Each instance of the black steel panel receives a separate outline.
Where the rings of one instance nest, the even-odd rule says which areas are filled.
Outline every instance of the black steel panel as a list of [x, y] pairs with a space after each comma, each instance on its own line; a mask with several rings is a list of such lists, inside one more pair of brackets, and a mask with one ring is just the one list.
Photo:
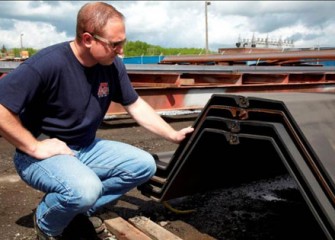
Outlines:
[[[259, 115], [258, 119], [262, 118], [267, 121], [272, 121], [265, 117], [271, 115], [261, 113], [267, 109], [281, 111], [290, 128], [293, 135], [301, 144], [301, 148], [308, 157], [310, 165], [314, 168], [315, 174], [319, 176], [320, 181], [324, 181], [325, 189], [335, 204], [335, 160], [333, 157], [335, 153], [335, 135], [328, 129], [335, 129], [335, 123], [333, 120], [335, 116], [335, 95], [331, 94], [309, 93], [310, 94], [300, 93], [278, 93], [270, 94], [254, 93], [254, 95], [272, 97], [271, 99], [260, 98], [250, 96], [246, 97], [239, 95], [232, 95], [214, 94], [208, 103], [209, 108], [213, 107], [213, 103], [222, 105], [226, 108], [230, 107], [236, 111], [236, 118], [245, 119], [255, 119], [255, 115]], [[274, 118], [278, 117], [274, 115]]]
[[[196, 193], [214, 188], [218, 188], [239, 183], [235, 182], [236, 178], [240, 181], [253, 179], [257, 176], [262, 178], [266, 172], [272, 176], [276, 173], [283, 173], [282, 170], [278, 171], [282, 166], [279, 163], [275, 153], [279, 154], [281, 160], [289, 172], [296, 180], [302, 194], [310, 208], [326, 235], [331, 236], [335, 233], [335, 211], [331, 203], [306, 162], [298, 150], [299, 146], [294, 143], [282, 124], [266, 122], [235, 120], [217, 117], [207, 117], [203, 124], [204, 128], [191, 151], [178, 169], [174, 173], [171, 180], [161, 189], [162, 191], [156, 192], [154, 187], [151, 194], [156, 198], [162, 201], [167, 199]], [[224, 145], [222, 139], [218, 138], [212, 134], [209, 138], [201, 139], [205, 131], [210, 131], [218, 133], [219, 129], [227, 129], [244, 134], [230, 135], [225, 131], [220, 132], [225, 133], [225, 137], [230, 144], [237, 145], [241, 144], [241, 136], [269, 137], [275, 142], [277, 151], [273, 152], [272, 148], [260, 142], [248, 142], [250, 149], [246, 149], [245, 146], [240, 146], [234, 151], [241, 151], [239, 155], [234, 152], [230, 152], [231, 146]], [[236, 165], [232, 165], [230, 161], [224, 161], [220, 163], [214, 161], [203, 163], [199, 157], [210, 158], [217, 156], [225, 155], [234, 156], [233, 161]], [[259, 161], [259, 158], [266, 156], [263, 160]], [[231, 140], [233, 135], [235, 140]], [[271, 148], [271, 153], [267, 152]], [[219, 173], [223, 173], [222, 177]]]
[[[323, 187], [322, 187], [313, 173], [312, 169], [308, 166], [307, 162], [299, 151], [299, 146], [295, 144], [282, 124], [278, 123], [265, 122], [245, 120], [235, 120], [216, 117], [207, 117], [207, 121], [218, 121], [217, 126], [224, 122], [226, 125], [231, 127], [231, 131], [238, 132], [245, 134], [252, 134], [272, 137], [275, 141], [280, 149], [285, 159], [284, 163], [290, 173], [298, 183], [299, 189], [314, 215], [327, 236], [335, 236], [335, 210], [331, 201], [323, 190]], [[262, 147], [259, 147], [259, 151], [261, 152]]]
[[[272, 141], [269, 141], [261, 136], [253, 136], [247, 137], [243, 135], [241, 138], [234, 134], [221, 130], [205, 128], [201, 132], [190, 150], [178, 168], [174, 173], [170, 181], [165, 185], [164, 190], [161, 194], [152, 193], [154, 198], [160, 198], [161, 201], [205, 191], [212, 189], [235, 185], [266, 177], [273, 176], [273, 172], [277, 172], [280, 164], [283, 170], [283, 164], [278, 154], [274, 154], [276, 151], [272, 145]], [[263, 154], [259, 155], [256, 150], [258, 146], [265, 146]], [[272, 161], [268, 160], [271, 155]]]
[[256, 108], [278, 110], [283, 112], [291, 124], [308, 153], [315, 162], [328, 184], [331, 186], [333, 193], [335, 192], [335, 157], [335, 136], [334, 132], [335, 128], [335, 94], [309, 93], [248, 93], [245, 95], [236, 95], [214, 94], [207, 105], [219, 105], [232, 106], [244, 108]]
[[[261, 176], [264, 171], [271, 169], [270, 163], [283, 164], [290, 173], [297, 181], [301, 191], [307, 203], [329, 239], [333, 239], [335, 228], [334, 198], [335, 180], [335, 163], [334, 159], [335, 147], [335, 94], [307, 93], [245, 93], [246, 95], [236, 95], [214, 94], [208, 102], [194, 123], [195, 132], [181, 143], [170, 159], [165, 158], [164, 163], [159, 166], [156, 176], [159, 181], [150, 181], [139, 188], [144, 195], [150, 196], [158, 201], [162, 201], [203, 191], [238, 184], [257, 175]], [[272, 157], [277, 158], [269, 162]], [[220, 168], [222, 162], [224, 167]]]

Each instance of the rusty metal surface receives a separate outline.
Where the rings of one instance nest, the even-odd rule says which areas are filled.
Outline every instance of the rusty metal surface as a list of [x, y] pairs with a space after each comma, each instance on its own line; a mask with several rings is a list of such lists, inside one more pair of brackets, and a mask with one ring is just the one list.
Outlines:
[[[137, 65], [129, 64], [125, 66], [129, 72], [129, 76], [137, 92], [157, 111], [169, 114], [170, 111], [181, 110], [198, 110], [204, 107], [212, 94], [220, 93], [255, 92], [284, 92], [288, 91], [311, 92], [335, 92], [335, 67], [293, 67], [229, 66], [188, 66], [149, 64], [151, 65]], [[127, 114], [123, 107], [113, 102], [110, 106], [106, 115], [106, 119], [116, 117]], [[8, 72], [21, 64], [17, 62], [0, 62], [0, 79]]]
[[[131, 80], [135, 82], [142, 82], [136, 88], [138, 93], [158, 111], [166, 111], [180, 109], [201, 109], [209, 99], [211, 94], [219, 93], [256, 92], [284, 92], [288, 91], [309, 92], [335, 92], [335, 72], [333, 67], [254, 67], [232, 66], [228, 67], [220, 66], [186, 66], [152, 65], [148, 66], [128, 65], [127, 68], [129, 72]], [[107, 114], [118, 113], [124, 113], [122, 106], [112, 105]], [[149, 75], [153, 75], [157, 78], [156, 82], [151, 77], [147, 84], [145, 74]], [[174, 75], [174, 81], [169, 74], [166, 81], [164, 79], [167, 73], [176, 73], [180, 75]], [[160, 83], [165, 82], [165, 84]]]
[[[137, 88], [136, 90], [140, 96], [152, 106], [156, 111], [163, 111], [193, 109], [202, 109], [212, 94], [236, 93], [251, 92], [321, 92], [325, 93], [330, 92], [335, 92], [335, 82], [316, 82], [312, 83], [306, 82], [308, 83], [282, 84], [267, 84], [239, 85], [213, 86], [202, 86], [198, 87], [194, 86], [187, 86], [175, 88]], [[112, 116], [120, 114], [125, 114], [123, 107], [113, 102], [108, 109], [107, 116]]]
[[310, 50], [306, 51], [297, 51], [279, 52], [257, 53], [240, 53], [215, 55], [195, 56], [168, 56], [164, 58], [161, 62], [161, 64], [198, 64], [213, 63], [217, 64], [223, 62], [231, 64], [240, 62], [244, 63], [247, 61], [257, 61], [255, 62], [267, 61], [274, 65], [279, 65], [287, 63], [290, 61], [293, 63], [297, 64], [301, 61], [306, 62], [312, 61], [314, 62], [324, 60], [331, 60], [335, 59], [335, 50], [321, 50], [319, 51], [315, 50], [313, 51]]
[[[234, 65], [230, 66], [214, 65], [178, 65], [146, 64], [126, 64], [126, 68], [128, 72], [133, 73], [139, 72], [140, 73], [161, 72], [194, 73], [234, 73], [239, 72], [243, 73], [248, 72], [266, 72], [271, 73], [275, 72], [279, 73], [292, 72], [321, 72], [319, 73], [328, 72], [332, 72], [335, 70], [335, 66], [279, 66], [248, 66], [240, 65], [236, 66]], [[1, 63], [0, 68], [1, 70]]]

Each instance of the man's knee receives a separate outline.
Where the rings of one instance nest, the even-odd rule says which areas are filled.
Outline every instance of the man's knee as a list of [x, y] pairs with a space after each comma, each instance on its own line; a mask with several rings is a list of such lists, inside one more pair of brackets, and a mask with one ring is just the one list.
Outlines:
[[150, 179], [155, 173], [157, 168], [156, 163], [153, 157], [150, 153], [146, 153], [141, 156], [141, 160], [142, 166], [140, 171], [143, 176], [144, 176], [146, 180]]
[[78, 183], [76, 185], [74, 190], [74, 194], [72, 200], [72, 204], [79, 209], [88, 209], [93, 205], [94, 205], [97, 200], [102, 194], [103, 190], [103, 186], [101, 182], [97, 179], [93, 178], [87, 178], [84, 176], [80, 179], [78, 179]]

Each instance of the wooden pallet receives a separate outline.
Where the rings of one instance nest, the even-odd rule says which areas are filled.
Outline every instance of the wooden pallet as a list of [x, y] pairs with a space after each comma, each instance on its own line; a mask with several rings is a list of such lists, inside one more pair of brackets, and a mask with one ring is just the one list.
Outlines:
[[175, 235], [161, 226], [147, 218], [142, 216], [133, 217], [128, 219], [128, 221], [119, 216], [116, 215], [111, 218], [104, 220], [105, 224], [107, 228], [112, 234], [116, 236], [117, 240], [182, 240], [181, 238]]

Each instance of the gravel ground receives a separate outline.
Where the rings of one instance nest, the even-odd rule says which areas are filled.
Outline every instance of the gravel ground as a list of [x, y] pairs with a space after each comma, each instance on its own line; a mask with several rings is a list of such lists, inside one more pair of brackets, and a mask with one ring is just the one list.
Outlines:
[[[319, 226], [301, 195], [295, 182], [288, 174], [245, 184], [232, 188], [218, 189], [204, 193], [198, 193], [191, 196], [170, 200], [170, 205], [179, 210], [196, 210], [190, 213], [184, 214], [172, 212], [162, 204], [143, 195], [136, 189], [129, 192], [117, 201], [107, 206], [100, 212], [101, 218], [109, 218], [114, 212], [125, 219], [137, 216], [144, 216], [161, 225], [183, 239], [188, 240], [196, 240], [229, 239], [233, 240], [246, 239], [268, 240], [273, 239], [314, 239], [321, 240], [325, 238]], [[44, 194], [31, 188], [21, 181], [13, 168], [12, 159], [13, 148], [0, 136], [0, 235], [2, 240], [26, 240], [35, 239], [32, 220], [32, 211]], [[127, 142], [151, 152], [162, 152], [176, 149], [176, 145], [165, 141], [126, 120], [122, 121], [116, 121], [112, 120], [103, 125], [98, 132], [99, 137]], [[187, 126], [192, 125], [194, 119], [187, 119], [183, 121], [174, 121], [170, 123], [177, 129]]]

